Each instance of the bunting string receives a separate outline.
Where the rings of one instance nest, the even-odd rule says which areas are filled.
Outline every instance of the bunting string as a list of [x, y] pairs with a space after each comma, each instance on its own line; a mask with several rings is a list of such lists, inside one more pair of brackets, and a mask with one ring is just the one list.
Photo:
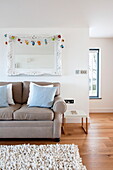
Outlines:
[[37, 35], [29, 36], [25, 35], [27, 36], [19, 36], [11, 35], [7, 36], [9, 35], [7, 34], [4, 35], [5, 39], [5, 45], [9, 45], [7, 44], [12, 41], [17, 42], [21, 44], [36, 46], [36, 45], [41, 46], [43, 43], [43, 45], [47, 45], [51, 42], [58, 41], [60, 42], [60, 47], [63, 48], [64, 48], [64, 40], [61, 35], [59, 35], [47, 36], [49, 37], [43, 36], [44, 37], [40, 36], [35, 36]]

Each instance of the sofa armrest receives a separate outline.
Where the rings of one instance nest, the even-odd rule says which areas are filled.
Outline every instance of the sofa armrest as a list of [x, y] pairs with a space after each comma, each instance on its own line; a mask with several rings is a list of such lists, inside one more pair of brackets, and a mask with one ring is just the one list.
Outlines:
[[62, 113], [62, 114], [66, 111], [67, 107], [66, 103], [65, 103], [61, 97], [58, 96], [56, 97], [55, 98], [53, 106], [53, 111], [58, 113]]

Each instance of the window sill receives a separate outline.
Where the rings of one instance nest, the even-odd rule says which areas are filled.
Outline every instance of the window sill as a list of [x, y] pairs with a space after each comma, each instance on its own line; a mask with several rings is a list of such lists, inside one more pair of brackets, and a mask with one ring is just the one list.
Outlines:
[[89, 100], [96, 100], [101, 99], [103, 98], [95, 97], [89, 97]]

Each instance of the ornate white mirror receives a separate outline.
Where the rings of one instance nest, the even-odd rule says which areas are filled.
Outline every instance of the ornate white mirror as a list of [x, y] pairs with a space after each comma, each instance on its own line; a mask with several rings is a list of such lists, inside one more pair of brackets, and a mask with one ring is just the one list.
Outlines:
[[61, 43], [61, 39], [60, 35], [52, 36], [44, 36], [32, 35], [34, 36], [28, 35], [10, 35], [6, 38], [8, 38], [8, 75], [61, 75], [62, 64], [61, 63], [61, 48], [63, 48], [62, 44]]

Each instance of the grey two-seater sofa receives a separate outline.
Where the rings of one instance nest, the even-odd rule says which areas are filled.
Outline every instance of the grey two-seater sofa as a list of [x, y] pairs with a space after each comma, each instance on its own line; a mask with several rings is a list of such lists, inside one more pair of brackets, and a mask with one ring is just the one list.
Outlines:
[[0, 82], [0, 86], [5, 85], [12, 83], [13, 97], [15, 104], [16, 105], [9, 105], [8, 107], [4, 107], [0, 108], [0, 138], [52, 138], [57, 140], [55, 141], [59, 141], [61, 135], [61, 131], [62, 115], [66, 110], [66, 105], [65, 103], [60, 96], [60, 83], [40, 82], [33, 82], [35, 83], [43, 86], [53, 84], [53, 86], [57, 86], [58, 87], [54, 101], [53, 107], [51, 108], [30, 107], [27, 106], [27, 102], [29, 94], [29, 88], [30, 82], [26, 81], [27, 82]]

